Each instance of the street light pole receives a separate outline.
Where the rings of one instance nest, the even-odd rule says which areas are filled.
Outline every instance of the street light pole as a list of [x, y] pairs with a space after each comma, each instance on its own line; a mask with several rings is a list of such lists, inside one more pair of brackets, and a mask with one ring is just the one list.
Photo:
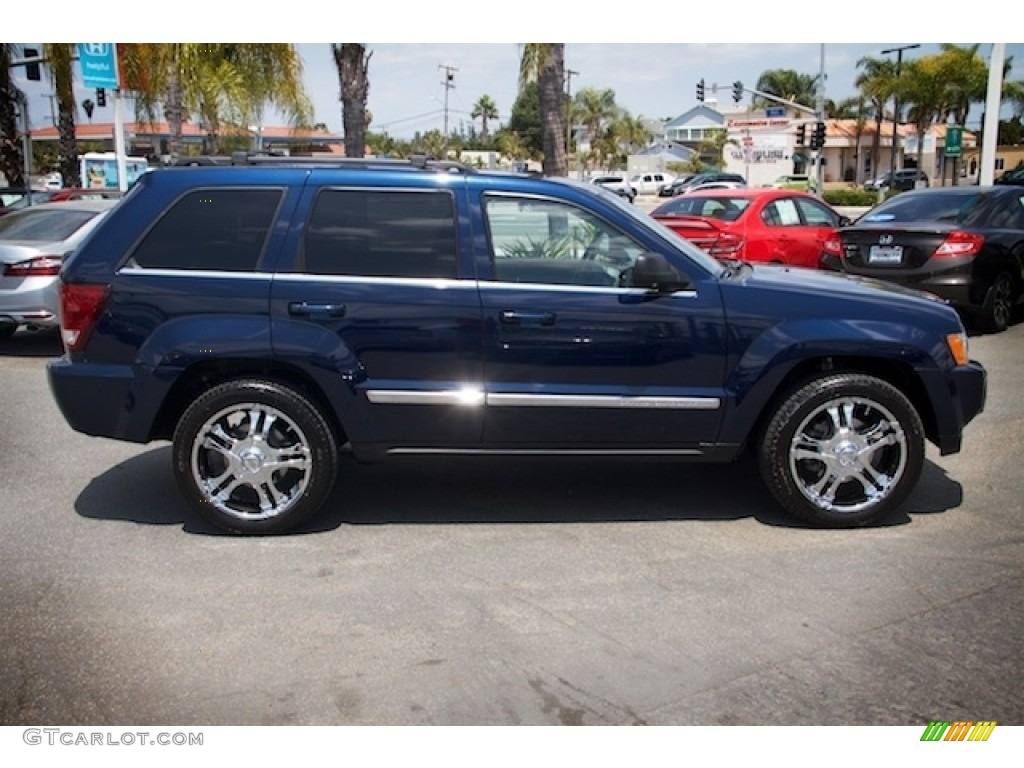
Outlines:
[[[898, 93], [894, 93], [894, 106], [893, 129], [891, 151], [890, 184], [895, 175], [896, 167], [896, 161], [898, 142], [898, 125], [900, 117], [900, 106]], [[921, 44], [914, 44], [882, 50], [881, 55], [887, 55], [895, 52], [897, 56], [895, 75], [898, 80], [901, 71], [902, 55], [903, 51], [913, 49], [919, 48]], [[923, 137], [918, 137], [918, 141], [923, 141]]]

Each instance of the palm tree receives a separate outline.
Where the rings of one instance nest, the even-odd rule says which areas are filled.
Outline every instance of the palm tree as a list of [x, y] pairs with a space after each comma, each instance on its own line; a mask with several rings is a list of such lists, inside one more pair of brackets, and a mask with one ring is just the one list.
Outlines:
[[868, 105], [866, 97], [863, 94], [845, 99], [835, 106], [832, 116], [841, 119], [855, 119], [854, 144], [854, 182], [859, 185], [862, 181], [861, 142], [865, 127], [868, 114]]
[[372, 52], [367, 53], [364, 44], [332, 44], [332, 51], [339, 79], [341, 92], [345, 153], [349, 157], [364, 157], [368, 121], [367, 103], [369, 86], [368, 67]]
[[269, 104], [285, 112], [292, 125], [305, 125], [311, 120], [312, 107], [302, 82], [302, 63], [295, 46], [289, 44], [223, 43], [139, 43], [119, 46], [119, 61], [124, 87], [134, 93], [137, 113], [153, 122], [162, 113], [170, 125], [170, 154], [180, 155], [182, 144], [182, 123], [191, 115], [198, 114], [206, 126], [209, 143], [216, 145], [222, 121], [232, 124], [235, 130], [243, 129], [249, 122], [261, 120], [264, 107]]
[[[727, 146], [740, 146], [735, 139], [729, 137], [728, 132], [724, 129], [716, 129], [705, 133], [705, 138], [699, 145], [695, 156], [702, 165], [710, 165], [717, 169], [721, 169], [724, 165], [723, 153]], [[708, 163], [703, 162], [708, 158], [712, 158], [714, 162]]]
[[521, 92], [528, 82], [536, 82], [538, 86], [541, 119], [542, 123], [543, 173], [549, 176], [568, 176], [566, 137], [566, 113], [563, 102], [564, 97], [563, 88], [565, 81], [564, 56], [564, 43], [528, 43], [522, 45], [519, 84]]
[[27, 187], [24, 166], [25, 161], [18, 122], [23, 94], [15, 85], [12, 76], [11, 62], [17, 57], [16, 45], [8, 43], [0, 43], [0, 173], [6, 178], [8, 185], [16, 187]]
[[480, 138], [481, 144], [486, 146], [489, 142], [488, 120], [497, 120], [499, 116], [496, 104], [489, 95], [485, 94], [478, 99], [471, 112], [472, 119], [481, 119], [481, 131]]
[[918, 58], [906, 64], [896, 85], [896, 94], [903, 103], [908, 104], [908, 118], [915, 127], [917, 138], [917, 168], [922, 170], [922, 161], [924, 138], [936, 120], [949, 111], [949, 95], [942, 77], [943, 65], [941, 55]]
[[896, 64], [890, 60], [870, 57], [863, 57], [857, 61], [857, 68], [863, 70], [856, 78], [855, 85], [869, 102], [873, 108], [875, 120], [875, 131], [872, 139], [871, 160], [872, 175], [878, 176], [880, 150], [882, 131], [882, 124], [885, 119], [885, 106], [895, 89], [896, 77]]
[[591, 87], [580, 89], [575, 96], [575, 101], [573, 113], [575, 119], [584, 126], [591, 141], [597, 141], [606, 131], [614, 119], [622, 112], [616, 104], [614, 91], [610, 89], [599, 90]]
[[[757, 82], [756, 90], [793, 102], [810, 107], [815, 103], [818, 77], [800, 73], [794, 70], [784, 69], [776, 69], [763, 72]], [[752, 102], [752, 106], [756, 108], [776, 105], [772, 101], [763, 97], [755, 97]]]
[[73, 187], [81, 187], [79, 175], [75, 122], [77, 109], [73, 86], [73, 59], [75, 43], [50, 43], [43, 46], [43, 57], [55, 90], [58, 109], [58, 169], [66, 186]]

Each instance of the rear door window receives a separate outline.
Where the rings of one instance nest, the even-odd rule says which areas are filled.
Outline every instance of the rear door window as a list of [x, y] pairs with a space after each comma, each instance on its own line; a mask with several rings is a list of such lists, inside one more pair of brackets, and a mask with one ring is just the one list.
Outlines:
[[448, 190], [364, 190], [324, 189], [317, 197], [304, 240], [302, 271], [313, 274], [386, 277], [457, 278], [457, 247], [454, 198]]

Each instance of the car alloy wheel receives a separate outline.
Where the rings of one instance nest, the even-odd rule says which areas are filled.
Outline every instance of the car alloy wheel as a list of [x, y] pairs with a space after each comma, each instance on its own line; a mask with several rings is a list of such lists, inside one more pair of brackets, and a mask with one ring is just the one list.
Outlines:
[[174, 434], [174, 468], [179, 485], [200, 515], [221, 528], [242, 533], [277, 533], [296, 525], [319, 509], [333, 485], [338, 459], [332, 431], [314, 404], [298, 391], [272, 381], [244, 380], [218, 385], [196, 400], [184, 413]]
[[998, 274], [987, 292], [985, 304], [983, 311], [983, 320], [986, 330], [993, 332], [1001, 332], [1007, 328], [1012, 318], [1014, 285], [1013, 279], [1009, 273], [1004, 271]]
[[761, 470], [767, 484], [782, 505], [807, 521], [836, 528], [874, 523], [901, 503], [916, 484], [923, 465], [924, 443], [922, 420], [904, 395], [888, 383], [867, 375], [837, 374], [813, 380], [790, 395], [778, 409], [766, 428], [761, 448]]

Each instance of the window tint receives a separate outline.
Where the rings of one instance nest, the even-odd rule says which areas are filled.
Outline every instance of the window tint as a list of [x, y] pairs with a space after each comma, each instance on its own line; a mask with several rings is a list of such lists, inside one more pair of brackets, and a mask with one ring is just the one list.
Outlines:
[[498, 281], [604, 287], [625, 287], [629, 285], [630, 272], [643, 248], [615, 228], [585, 210], [554, 201], [489, 197], [485, 199], [485, 211], [495, 277]]
[[318, 195], [304, 241], [304, 270], [316, 274], [389, 277], [452, 278], [457, 277], [457, 249], [454, 202], [448, 191], [356, 190], [325, 189]]
[[808, 226], [825, 227], [833, 227], [837, 225], [837, 217], [822, 205], [810, 200], [802, 198], [797, 198], [796, 203], [803, 217], [805, 222]]
[[128, 265], [133, 267], [187, 270], [255, 271], [283, 193], [280, 189], [215, 189], [195, 190], [176, 201], [145, 237], [130, 258]]

